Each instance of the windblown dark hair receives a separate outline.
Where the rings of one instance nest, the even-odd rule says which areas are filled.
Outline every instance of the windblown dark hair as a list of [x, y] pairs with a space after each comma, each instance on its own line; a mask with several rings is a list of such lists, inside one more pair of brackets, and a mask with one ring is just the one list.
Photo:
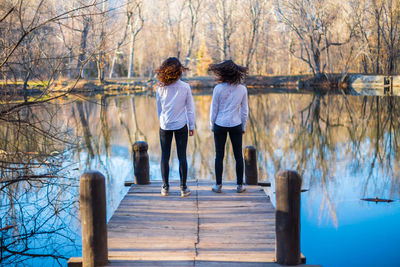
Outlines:
[[168, 58], [162, 63], [160, 67], [155, 70], [157, 74], [158, 79], [163, 86], [167, 86], [173, 83], [179, 79], [182, 75], [183, 72], [188, 70], [188, 68], [184, 67], [181, 63], [178, 58], [174, 57], [169, 57], [171, 58]]
[[246, 67], [240, 66], [236, 64], [231, 60], [227, 60], [217, 64], [211, 64], [208, 69], [210, 71], [216, 75], [217, 77], [218, 82], [222, 83], [237, 84], [243, 83], [246, 77], [248, 70]]

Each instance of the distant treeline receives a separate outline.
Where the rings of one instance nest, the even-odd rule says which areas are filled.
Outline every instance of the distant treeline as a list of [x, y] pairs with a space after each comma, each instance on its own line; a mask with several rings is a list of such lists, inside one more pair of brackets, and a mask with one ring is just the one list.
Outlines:
[[399, 73], [400, 53], [400, 2], [396, 0], [371, 1], [307, 0], [149, 0], [60, 1], [48, 0], [9, 1], [0, 1], [0, 80], [52, 80], [62, 78], [69, 79], [81, 76], [85, 78], [97, 78], [101, 81], [115, 77], [153, 77], [155, 69], [165, 57], [176, 56], [191, 69], [187, 76], [205, 76], [209, 63], [230, 59], [248, 67], [251, 75], [311, 74], [318, 76], [327, 73], [356, 73], [393, 75]]

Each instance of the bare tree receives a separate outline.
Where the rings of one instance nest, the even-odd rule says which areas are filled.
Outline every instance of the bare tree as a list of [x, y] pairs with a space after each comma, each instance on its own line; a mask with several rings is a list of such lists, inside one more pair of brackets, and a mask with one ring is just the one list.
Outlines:
[[248, 43], [248, 49], [246, 54], [245, 65], [248, 68], [251, 63], [259, 43], [259, 34], [262, 24], [262, 17], [265, 16], [264, 9], [266, 4], [266, 0], [250, 0], [246, 3], [247, 5], [246, 11], [250, 24], [250, 37]]
[[117, 43], [115, 49], [114, 48], [114, 53], [112, 58], [111, 65], [109, 73], [109, 77], [110, 79], [113, 77], [115, 65], [117, 60], [118, 55], [122, 53], [121, 50], [122, 45], [124, 44], [128, 35], [128, 31], [132, 14], [129, 11], [130, 6], [127, 3], [126, 8], [126, 21], [125, 26], [122, 37], [121, 38]]
[[299, 42], [299, 46], [296, 50], [292, 47], [291, 53], [298, 58], [305, 62], [310, 68], [316, 77], [321, 77], [325, 70], [326, 65], [322, 65], [322, 53], [326, 52], [327, 57], [326, 58], [329, 62], [329, 54], [328, 49], [332, 46], [340, 46], [349, 42], [353, 33], [351, 30], [346, 40], [340, 41], [332, 41], [330, 32], [337, 18], [336, 6], [328, 1], [322, 0], [315, 1], [307, 0], [287, 1], [289, 0], [279, 0], [276, 7], [278, 15], [282, 22], [289, 26], [291, 30], [295, 33]]
[[381, 50], [381, 20], [383, 7], [380, 2], [379, 4], [374, 0], [372, 1], [374, 10], [374, 15], [376, 26], [376, 35], [377, 39], [376, 44], [377, 45], [376, 50], [376, 65], [375, 63], [376, 69], [376, 73], [379, 74], [381, 70], [380, 64]]
[[185, 18], [186, 9], [187, 5], [191, 3], [187, 1], [177, 0], [173, 1], [165, 0], [163, 3], [165, 9], [165, 13], [166, 18], [165, 19], [166, 23], [165, 23], [167, 31], [167, 38], [171, 41], [172, 45], [174, 51], [172, 53], [178, 58], [180, 58], [183, 51], [184, 41], [183, 42], [184, 36], [184, 32], [183, 25]]
[[375, 35], [371, 34], [370, 25], [370, 15], [368, 11], [368, 4], [364, 1], [355, 1], [351, 3], [351, 13], [354, 14], [350, 23], [353, 24], [356, 33], [356, 37], [353, 46], [356, 51], [356, 57], [361, 57], [361, 68], [364, 73], [368, 73], [372, 71], [373, 67], [369, 67], [373, 65], [372, 55], [374, 54], [373, 49], [372, 37]]
[[106, 29], [105, 29], [107, 21], [107, 11], [108, 9], [107, 2], [103, 0], [101, 8], [101, 12], [100, 19], [100, 31], [99, 42], [100, 42], [99, 46], [99, 50], [98, 54], [96, 58], [97, 68], [97, 77], [99, 82], [102, 83], [104, 82], [105, 74], [104, 72], [106, 64]]
[[400, 22], [399, 15], [400, 6], [397, 1], [386, 0], [384, 1], [359, 1], [351, 3], [352, 9], [352, 20], [357, 36], [356, 41], [353, 46], [361, 60], [361, 70], [365, 73], [390, 74], [394, 74], [398, 69], [397, 65], [399, 60], [399, 26]]
[[128, 68], [128, 78], [129, 78], [133, 77], [134, 67], [134, 61], [135, 43], [138, 35], [142, 29], [145, 21], [143, 16], [142, 9], [143, 2], [141, 0], [139, 1], [133, 1], [128, 3], [127, 6], [128, 6], [127, 13], [128, 20], [130, 33], [131, 34], [130, 45], [129, 59]]
[[224, 60], [232, 58], [232, 36], [236, 29], [237, 21], [238, 23], [236, 13], [238, 12], [237, 7], [237, 0], [229, 1], [219, 0], [217, 1], [212, 1], [208, 3], [209, 12], [208, 17], [212, 24], [211, 24], [213, 32], [213, 37], [216, 43], [216, 48], [219, 54], [219, 60]]
[[[202, 49], [200, 44], [205, 44], [212, 60], [232, 59], [249, 67], [252, 73], [260, 74], [313, 73], [317, 76], [334, 72], [397, 73], [399, 66], [399, 3], [393, 0], [354, 1], [324, 0], [275, 0], [212, 1], [204, 0], [151, 0], [147, 1], [101, 0], [75, 2], [47, 0], [18, 0], [0, 2], [0, 68], [2, 79], [13, 79], [21, 83], [19, 90], [23, 88], [27, 91], [32, 80], [63, 77], [76, 78], [81, 73], [84, 78], [97, 78], [102, 82], [105, 76], [113, 77], [118, 66], [121, 75], [152, 77], [154, 68], [167, 56], [177, 56], [187, 65], [196, 63], [195, 55]], [[270, 8], [274, 3], [276, 8]], [[53, 70], [57, 65], [58, 71]]]
[[203, 5], [204, 0], [189, 0], [188, 2], [188, 6], [190, 13], [190, 28], [188, 42], [188, 47], [186, 56], [185, 61], [185, 65], [186, 67], [191, 59], [194, 43], [197, 31], [197, 27], [201, 17], [201, 13]]
[[88, 36], [90, 19], [87, 15], [82, 18], [83, 29], [81, 31], [81, 35], [79, 49], [79, 54], [77, 64], [75, 71], [75, 76], [81, 76], [85, 77], [85, 75], [84, 68], [81, 73], [81, 69], [86, 60], [87, 39]]
[[[76, 219], [76, 188], [67, 177], [71, 174], [64, 163], [70, 160], [67, 148], [75, 147], [75, 141], [68, 128], [64, 124], [68, 119], [58, 120], [59, 107], [47, 103], [65, 95], [69, 92], [50, 95], [52, 83], [63, 70], [63, 63], [66, 58], [66, 50], [59, 32], [61, 26], [65, 35], [69, 26], [63, 22], [95, 14], [91, 8], [97, 5], [97, 1], [92, 1], [88, 4], [76, 4], [67, 8], [61, 3], [49, 0], [35, 0], [29, 1], [19, 0], [17, 1], [1, 1], [0, 8], [0, 75], [3, 79], [1, 86], [5, 93], [1, 95], [0, 116], [0, 193], [2, 197], [0, 201], [1, 210], [0, 229], [0, 265], [22, 265], [26, 258], [40, 257], [53, 259], [60, 264], [66, 255], [60, 250], [64, 250], [64, 238], [73, 244], [77, 231], [67, 222], [72, 218]], [[20, 89], [19, 83], [23, 79], [23, 92], [27, 93], [28, 81], [32, 79], [43, 88], [41, 94], [31, 97], [24, 93], [25, 101], [21, 102], [12, 88]], [[68, 37], [64, 35], [66, 42]]]
[[[97, 2], [93, 2], [86, 5], [76, 5], [66, 9], [54, 7], [53, 2], [49, 0], [32, 1], [30, 3], [20, 0], [9, 6], [8, 10], [2, 18], [0, 24], [1, 31], [0, 36], [2, 48], [0, 55], [0, 75], [6, 79], [13, 78], [14, 86], [19, 79], [23, 79], [24, 85], [21, 92], [26, 92], [29, 80], [33, 79], [37, 81], [41, 81], [43, 90], [41, 95], [25, 105], [32, 105], [42, 96], [47, 94], [53, 83], [63, 68], [65, 58], [65, 51], [59, 45], [60, 41], [56, 33], [62, 21], [66, 21], [79, 16], [85, 16], [91, 12], [91, 7], [95, 6]], [[13, 105], [10, 109], [3, 104], [1, 113], [6, 114], [12, 110], [17, 111], [21, 104]], [[10, 94], [11, 84], [3, 84], [7, 89]], [[18, 86], [14, 87], [19, 90]]]
[[395, 74], [397, 67], [397, 61], [400, 57], [400, 5], [399, 1], [387, 0], [382, 7], [382, 14], [383, 20], [381, 28], [383, 40], [386, 48], [386, 53], [387, 57], [386, 62], [386, 73], [391, 74]]

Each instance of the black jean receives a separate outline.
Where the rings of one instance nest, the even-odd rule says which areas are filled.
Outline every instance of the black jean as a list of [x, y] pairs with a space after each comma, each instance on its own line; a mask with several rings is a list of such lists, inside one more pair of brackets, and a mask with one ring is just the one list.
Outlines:
[[215, 160], [215, 164], [216, 184], [222, 184], [223, 162], [225, 149], [225, 145], [228, 132], [230, 138], [233, 149], [235, 159], [236, 163], [236, 168], [237, 184], [239, 185], [243, 184], [243, 171], [244, 167], [242, 151], [242, 126], [240, 125], [233, 127], [224, 127], [214, 124], [214, 136], [216, 156]]
[[164, 186], [165, 187], [169, 187], [169, 163], [173, 134], [175, 137], [175, 141], [177, 149], [177, 152], [179, 163], [180, 185], [182, 189], [186, 188], [187, 172], [187, 168], [186, 151], [188, 139], [188, 129], [186, 125], [182, 128], [177, 130], [164, 130], [160, 128], [159, 132], [162, 155], [161, 156], [161, 170]]

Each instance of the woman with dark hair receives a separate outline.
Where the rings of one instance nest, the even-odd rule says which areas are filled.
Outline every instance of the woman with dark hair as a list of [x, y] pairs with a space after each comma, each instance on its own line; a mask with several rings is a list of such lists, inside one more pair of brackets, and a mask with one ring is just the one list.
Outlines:
[[225, 145], [228, 133], [232, 144], [236, 165], [237, 187], [237, 192], [241, 193], [246, 190], [243, 184], [243, 171], [242, 136], [245, 132], [248, 115], [248, 103], [247, 88], [242, 84], [247, 74], [247, 68], [237, 65], [232, 60], [228, 60], [218, 64], [211, 64], [208, 69], [216, 76], [219, 83], [214, 89], [210, 111], [210, 123], [211, 129], [214, 133], [215, 149], [216, 153], [215, 166], [216, 183], [211, 190], [217, 193], [221, 193], [222, 187], [223, 159], [224, 159]]
[[192, 95], [190, 85], [180, 80], [182, 73], [188, 69], [183, 66], [177, 58], [172, 57], [165, 60], [156, 71], [160, 83], [157, 88], [156, 97], [158, 115], [160, 123], [160, 127], [159, 131], [161, 148], [162, 153], [161, 160], [161, 170], [163, 181], [163, 185], [161, 191], [161, 195], [166, 196], [169, 194], [169, 162], [173, 135], [175, 136], [179, 165], [181, 195], [183, 198], [192, 194], [186, 184], [187, 174], [187, 166], [186, 151], [188, 139], [188, 129], [187, 124], [189, 124], [189, 136], [193, 136], [195, 127], [195, 115], [194, 104]]

